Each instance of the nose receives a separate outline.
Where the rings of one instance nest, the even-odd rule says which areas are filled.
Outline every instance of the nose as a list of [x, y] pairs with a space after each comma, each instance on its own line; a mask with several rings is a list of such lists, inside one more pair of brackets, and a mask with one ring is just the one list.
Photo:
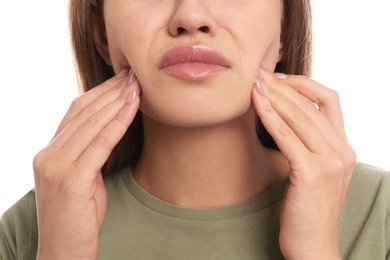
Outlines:
[[170, 22], [169, 27], [169, 32], [171, 36], [176, 37], [185, 34], [193, 35], [199, 33], [214, 35], [216, 30], [216, 23], [213, 16], [210, 12], [209, 4], [212, 0], [210, 2], [206, 0], [205, 1], [193, 0], [177, 0], [176, 2], [175, 9]]

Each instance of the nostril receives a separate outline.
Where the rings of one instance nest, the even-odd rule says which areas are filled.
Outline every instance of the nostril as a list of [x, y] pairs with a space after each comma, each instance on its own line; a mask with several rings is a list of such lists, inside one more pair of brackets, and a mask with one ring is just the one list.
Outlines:
[[[199, 31], [204, 33], [208, 33], [210, 32], [210, 28], [207, 26], [203, 26], [198, 28]], [[186, 29], [182, 27], [178, 27], [176, 31], [178, 36], [179, 35], [180, 35], [186, 32], [187, 31]]]
[[209, 27], [207, 26], [203, 26], [199, 28], [200, 31], [204, 33], [208, 33], [209, 31]]
[[185, 29], [181, 27], [180, 27], [178, 28], [177, 29], [177, 34], [180, 35], [185, 31]]

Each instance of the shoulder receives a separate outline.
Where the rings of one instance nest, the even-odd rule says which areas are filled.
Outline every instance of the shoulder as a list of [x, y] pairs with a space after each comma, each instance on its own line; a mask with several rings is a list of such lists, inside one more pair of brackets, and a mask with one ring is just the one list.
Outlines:
[[357, 163], [355, 168], [353, 174], [349, 189], [349, 197], [353, 196], [355, 201], [357, 196], [358, 198], [371, 199], [378, 199], [377, 195], [378, 196], [389, 196], [390, 192], [390, 172], [386, 170], [370, 165], [361, 163]]
[[353, 180], [355, 179], [360, 180], [362, 179], [374, 181], [375, 180], [381, 182], [384, 180], [389, 178], [390, 171], [371, 165], [358, 162], [355, 167], [353, 175]]
[[352, 177], [343, 211], [343, 214], [340, 225], [340, 244], [345, 256], [349, 259], [385, 259], [386, 255], [390, 253], [390, 172], [374, 166], [361, 163], [357, 163]]
[[361, 163], [357, 163], [354, 171], [348, 191], [346, 202], [346, 211], [350, 208], [356, 210], [356, 208], [363, 208], [367, 207], [366, 210], [369, 208], [373, 209], [374, 206], [381, 206], [377, 210], [384, 211], [390, 211], [390, 172], [386, 170], [370, 165]]
[[32, 190], [23, 197], [2, 215], [0, 222], [0, 258], [9, 259], [35, 259], [38, 238], [37, 225], [36, 205], [35, 200], [35, 191]]

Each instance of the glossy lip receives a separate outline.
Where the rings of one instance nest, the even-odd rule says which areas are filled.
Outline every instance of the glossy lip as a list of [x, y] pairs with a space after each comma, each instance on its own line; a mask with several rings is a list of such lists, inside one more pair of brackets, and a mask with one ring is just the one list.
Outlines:
[[200, 80], [220, 74], [230, 68], [230, 66], [227, 60], [219, 51], [204, 45], [196, 45], [194, 46], [178, 46], [171, 49], [163, 56], [159, 68], [172, 76], [181, 78], [187, 80]]

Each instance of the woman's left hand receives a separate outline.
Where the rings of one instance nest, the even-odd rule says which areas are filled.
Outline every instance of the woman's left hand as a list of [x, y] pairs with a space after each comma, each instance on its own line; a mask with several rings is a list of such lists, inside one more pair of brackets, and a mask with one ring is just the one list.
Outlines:
[[258, 75], [259, 84], [255, 84], [252, 94], [252, 99], [256, 110], [264, 126], [273, 138], [290, 165], [290, 182], [287, 188], [281, 211], [279, 240], [282, 253], [288, 259], [341, 259], [338, 244], [338, 228], [346, 195], [356, 160], [355, 152], [348, 144], [344, 128], [343, 118], [338, 96], [336, 92], [304, 76], [274, 74], [263, 68]]

